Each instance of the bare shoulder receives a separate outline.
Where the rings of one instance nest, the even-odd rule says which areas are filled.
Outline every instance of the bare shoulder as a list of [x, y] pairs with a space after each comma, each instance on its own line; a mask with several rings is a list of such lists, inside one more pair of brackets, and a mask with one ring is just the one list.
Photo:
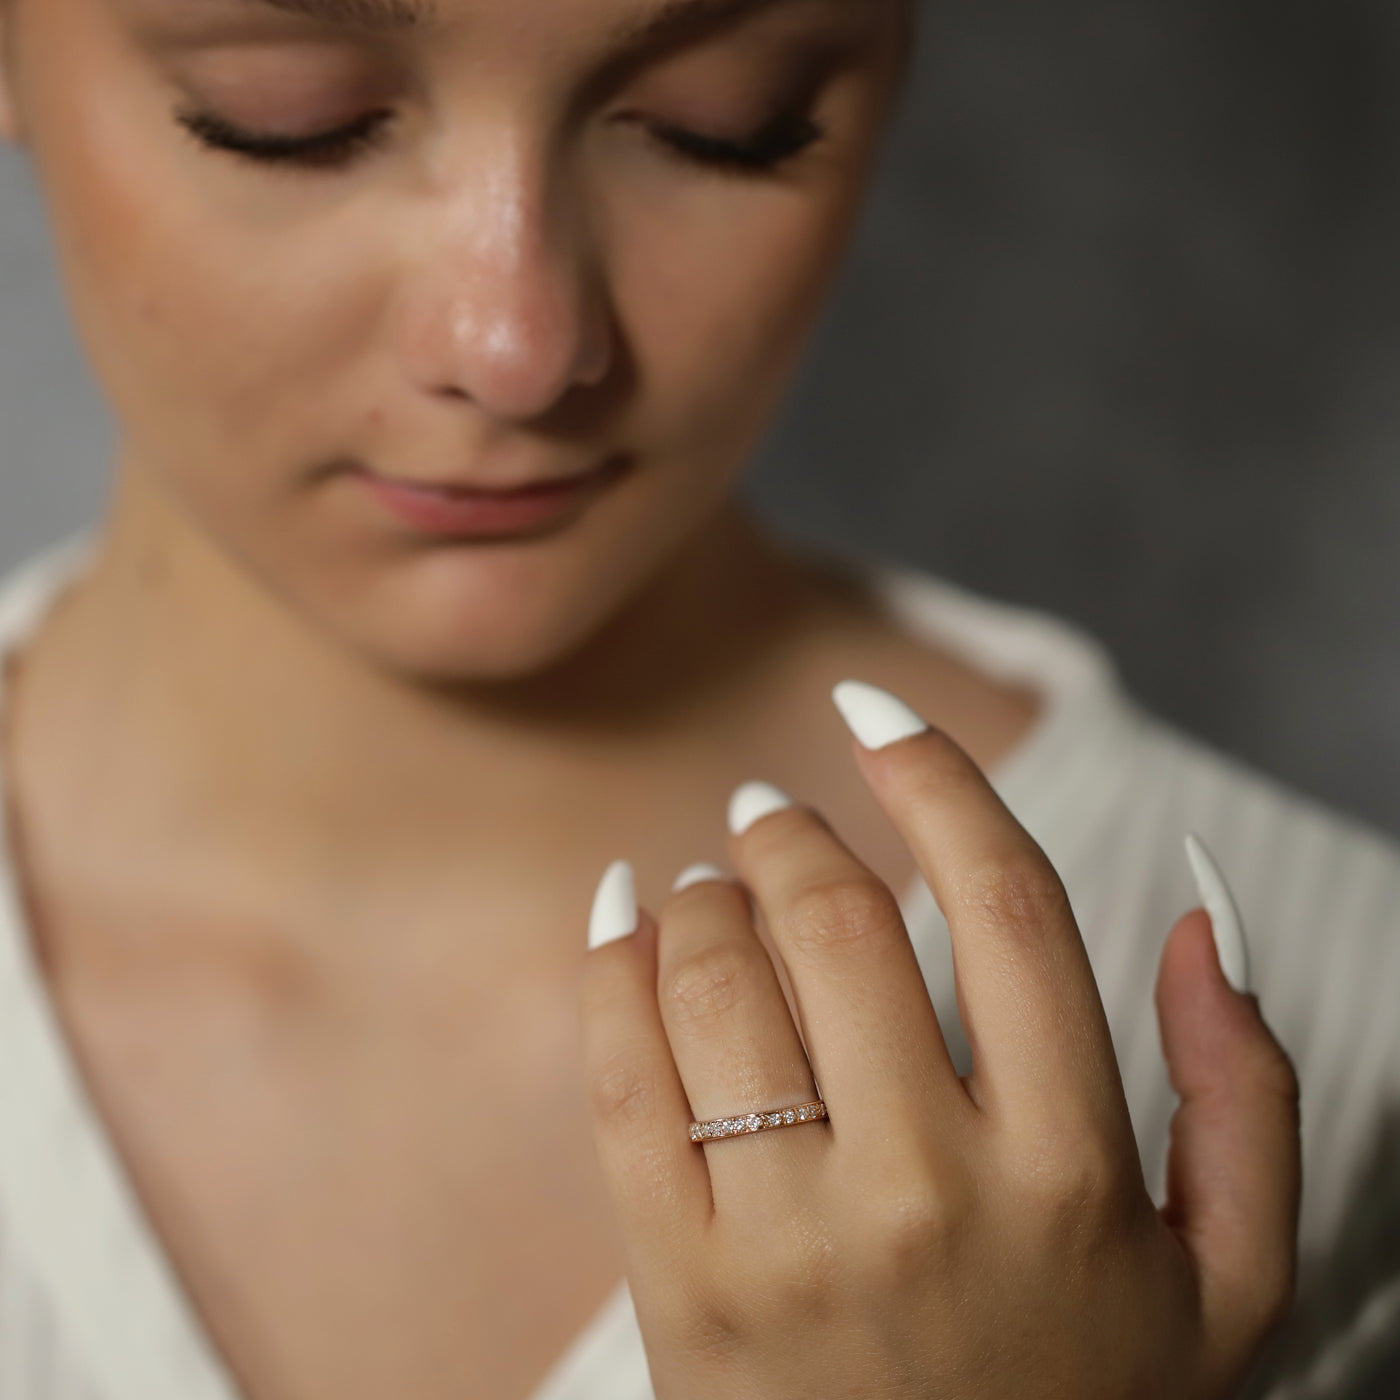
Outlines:
[[821, 624], [816, 628], [818, 664], [834, 674], [839, 671], [877, 684], [904, 698], [930, 722], [956, 739], [983, 769], [993, 769], [1025, 740], [1043, 716], [1046, 698], [1031, 685], [1015, 683], [982, 668], [953, 645], [943, 643], [927, 629], [913, 630], [896, 615], [880, 585], [880, 570], [859, 571], [811, 564], [807, 572]]

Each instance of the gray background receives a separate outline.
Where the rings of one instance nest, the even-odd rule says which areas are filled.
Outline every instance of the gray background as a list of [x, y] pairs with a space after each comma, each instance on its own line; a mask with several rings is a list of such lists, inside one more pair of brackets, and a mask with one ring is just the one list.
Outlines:
[[[1160, 713], [1304, 789], [1400, 833], [1400, 547], [1400, 395], [1400, 277], [1394, 252], [1400, 227], [1400, 6], [1392, 0], [939, 0], [931, 6], [904, 111], [849, 266], [795, 393], [755, 466], [750, 490], [769, 515], [796, 535], [922, 565], [986, 592], [1069, 615], [1110, 645], [1132, 689]], [[0, 568], [101, 510], [110, 429], [68, 333], [28, 165], [7, 152], [0, 171]]]

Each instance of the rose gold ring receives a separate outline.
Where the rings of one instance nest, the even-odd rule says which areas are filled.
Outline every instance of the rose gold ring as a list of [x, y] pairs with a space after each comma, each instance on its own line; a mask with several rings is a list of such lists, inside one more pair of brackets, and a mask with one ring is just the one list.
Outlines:
[[824, 1102], [818, 1100], [776, 1110], [750, 1113], [734, 1117], [720, 1118], [690, 1124], [689, 1135], [692, 1142], [700, 1142], [781, 1127], [796, 1123], [823, 1119], [828, 1116]]

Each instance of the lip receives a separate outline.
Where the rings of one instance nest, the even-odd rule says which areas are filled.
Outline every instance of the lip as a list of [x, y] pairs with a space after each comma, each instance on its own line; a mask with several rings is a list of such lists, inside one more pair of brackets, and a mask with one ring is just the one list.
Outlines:
[[465, 538], [501, 538], [535, 533], [560, 522], [586, 506], [621, 474], [625, 462], [621, 456], [613, 456], [591, 471], [567, 477], [544, 479], [515, 487], [486, 489], [460, 484], [437, 484], [385, 477], [362, 467], [351, 474], [384, 511], [420, 532], [434, 536]]

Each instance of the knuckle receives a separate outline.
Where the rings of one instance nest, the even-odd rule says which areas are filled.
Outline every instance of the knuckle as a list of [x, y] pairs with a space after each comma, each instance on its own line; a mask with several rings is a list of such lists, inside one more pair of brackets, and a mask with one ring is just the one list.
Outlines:
[[791, 1229], [754, 1263], [754, 1295], [775, 1312], [771, 1322], [777, 1325], [783, 1318], [817, 1315], [830, 1308], [832, 1300], [840, 1296], [844, 1279], [844, 1263], [836, 1242], [820, 1223], [808, 1227]]
[[1022, 927], [1068, 909], [1068, 898], [1061, 880], [1047, 859], [1037, 851], [1019, 851], [1006, 857], [978, 862], [965, 872], [961, 887], [963, 901], [998, 927]]
[[618, 1052], [608, 1056], [596, 1065], [590, 1079], [590, 1099], [595, 1118], [612, 1129], [622, 1129], [654, 1118], [658, 1107], [654, 1082], [645, 1072], [636, 1055]]
[[784, 1264], [785, 1276], [804, 1298], [813, 1299], [831, 1296], [838, 1286], [840, 1270], [840, 1258], [834, 1241], [826, 1230], [809, 1228], [792, 1231], [788, 1240]]
[[1259, 1049], [1253, 1070], [1257, 1091], [1281, 1102], [1295, 1122], [1299, 1119], [1301, 1094], [1299, 1079], [1292, 1060], [1280, 1044], [1271, 1035]]
[[753, 980], [754, 969], [752, 955], [733, 943], [715, 943], [688, 955], [672, 970], [661, 993], [668, 1018], [675, 1024], [704, 1025], [724, 1017], [740, 1000]]
[[1021, 1152], [1018, 1164], [1018, 1180], [1022, 1193], [1033, 1202], [1037, 1216], [1054, 1235], [1093, 1233], [1101, 1226], [1117, 1228], [1135, 1200], [1130, 1177], [1118, 1152], [1089, 1126], [1079, 1129], [1067, 1125], [1066, 1130], [1042, 1140], [1034, 1150]]
[[810, 886], [794, 897], [780, 921], [788, 945], [799, 950], [819, 953], [837, 951], [863, 944], [872, 936], [900, 924], [902, 916], [893, 894], [876, 878], [842, 877]]
[[885, 1276], [892, 1271], [896, 1277], [919, 1277], [935, 1258], [948, 1256], [966, 1229], [971, 1216], [971, 1199], [953, 1182], [939, 1182], [912, 1173], [906, 1180], [892, 1182], [868, 1193], [859, 1216], [860, 1241], [855, 1255], [869, 1260]]
[[723, 1361], [738, 1353], [748, 1341], [749, 1328], [740, 1306], [712, 1291], [707, 1291], [698, 1298], [689, 1300], [685, 1313], [686, 1323], [682, 1344], [692, 1356], [705, 1358], [710, 1361]]

